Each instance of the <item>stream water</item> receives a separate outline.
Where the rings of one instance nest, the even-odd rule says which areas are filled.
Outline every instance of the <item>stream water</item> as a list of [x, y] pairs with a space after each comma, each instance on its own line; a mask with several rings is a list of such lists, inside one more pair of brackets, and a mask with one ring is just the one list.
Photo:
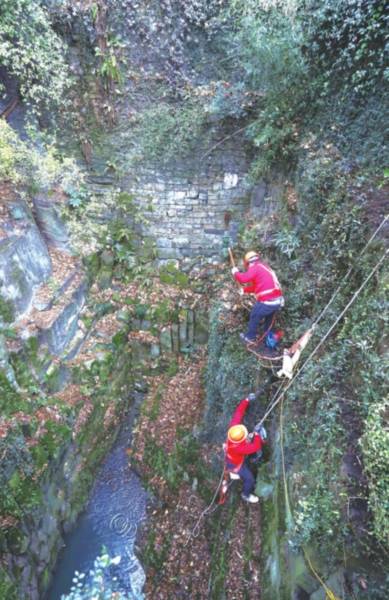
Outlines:
[[71, 532], [65, 536], [65, 546], [58, 559], [51, 586], [44, 600], [59, 600], [63, 594], [69, 593], [75, 571], [88, 574], [96, 558], [103, 553], [103, 546], [110, 557], [122, 556], [120, 563], [111, 570], [110, 576], [115, 577], [115, 589], [126, 593], [128, 597], [138, 600], [143, 599], [142, 590], [145, 579], [144, 571], [135, 554], [135, 541], [139, 525], [145, 518], [146, 513], [147, 493], [142, 487], [139, 477], [129, 468], [126, 450], [130, 445], [132, 428], [138, 402], [135, 402], [120, 431], [115, 443], [100, 468], [87, 505]]

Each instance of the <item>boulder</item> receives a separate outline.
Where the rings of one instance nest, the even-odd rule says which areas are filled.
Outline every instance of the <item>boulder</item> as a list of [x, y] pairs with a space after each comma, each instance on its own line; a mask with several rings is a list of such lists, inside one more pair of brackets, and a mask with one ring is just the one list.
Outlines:
[[43, 237], [48, 245], [64, 251], [70, 252], [69, 237], [64, 224], [57, 211], [54, 200], [45, 193], [39, 193], [33, 197], [34, 214], [36, 222]]
[[50, 257], [46, 246], [35, 224], [29, 223], [21, 234], [9, 237], [0, 241], [0, 297], [12, 312], [11, 321], [21, 315], [29, 309], [34, 293], [34, 289], [49, 278], [52, 269]]

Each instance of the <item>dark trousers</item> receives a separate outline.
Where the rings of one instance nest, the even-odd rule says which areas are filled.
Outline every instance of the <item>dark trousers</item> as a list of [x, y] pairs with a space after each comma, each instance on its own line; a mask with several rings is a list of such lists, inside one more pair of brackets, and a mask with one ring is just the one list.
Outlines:
[[253, 341], [257, 337], [260, 320], [264, 319], [264, 332], [266, 332], [270, 329], [274, 313], [281, 309], [281, 305], [268, 305], [257, 301], [251, 310], [246, 337]]
[[[255, 484], [255, 479], [249, 467], [244, 462], [242, 466], [236, 473], [241, 477], [243, 484], [243, 493], [246, 497], [254, 490]], [[233, 471], [234, 465], [227, 463], [227, 468]]]

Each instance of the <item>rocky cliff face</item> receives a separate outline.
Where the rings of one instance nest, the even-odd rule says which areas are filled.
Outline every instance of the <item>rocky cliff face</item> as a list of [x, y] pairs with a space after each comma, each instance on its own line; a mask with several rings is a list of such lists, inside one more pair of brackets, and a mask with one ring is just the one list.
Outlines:
[[[361, 250], [384, 216], [384, 178], [361, 171], [323, 133], [322, 122], [304, 139], [293, 125], [291, 132], [300, 145], [287, 173], [276, 176], [273, 157], [266, 169], [268, 180], [248, 181], [248, 159], [243, 138], [237, 136], [245, 118], [232, 118], [225, 132], [212, 116], [197, 149], [193, 139], [201, 131], [187, 115], [185, 124], [175, 122], [171, 109], [202, 91], [202, 81], [213, 81], [208, 49], [218, 2], [137, 2], [108, 0], [104, 3], [49, 3], [57, 29], [68, 40], [71, 66], [80, 83], [73, 100], [78, 123], [73, 135], [81, 148], [69, 172], [66, 162], [74, 139], [62, 139], [63, 162], [47, 188], [40, 175], [15, 186], [2, 181], [0, 216], [0, 515], [0, 598], [39, 598], [46, 588], [65, 531], [72, 526], [87, 497], [97, 465], [116, 434], [120, 419], [131, 398], [132, 388], [147, 389], [146, 376], [175, 373], [178, 355], [190, 356], [198, 346], [209, 343], [203, 424], [191, 422], [187, 438], [168, 458], [172, 503], [176, 504], [177, 485], [185, 481], [182, 496], [199, 485], [197, 471], [190, 483], [186, 468], [194, 456], [186, 453], [188, 440], [214, 444], [204, 480], [221, 466], [220, 446], [232, 411], [238, 399], [255, 388], [261, 397], [247, 423], [253, 426], [277, 390], [273, 368], [248, 354], [237, 338], [247, 322], [247, 310], [234, 295], [225, 260], [227, 245], [235, 245], [239, 256], [250, 247], [259, 248], [274, 266], [285, 290], [286, 306], [280, 317], [288, 346], [309, 327], [341, 281], [341, 290], [312, 341], [318, 342], [378, 260], [385, 244], [380, 233], [366, 252]], [[264, 599], [321, 600], [331, 589], [337, 596], [379, 600], [388, 598], [385, 578], [387, 443], [382, 339], [384, 299], [378, 270], [352, 309], [289, 392], [282, 409], [267, 423], [271, 433], [268, 453], [259, 471], [256, 493], [263, 499], [262, 594]], [[259, 519], [240, 505], [235, 491], [226, 511], [208, 522], [213, 547], [201, 536], [211, 562], [209, 591], [223, 598], [227, 589], [238, 589], [226, 571], [235, 572], [237, 555], [228, 540], [237, 543], [242, 586], [252, 572], [250, 562], [254, 555], [256, 583], [247, 593], [258, 599]], [[151, 160], [144, 159], [144, 143], [133, 135], [139, 118], [170, 90], [148, 138]], [[162, 116], [172, 117], [174, 160], [152, 154]], [[166, 452], [148, 453], [150, 477], [157, 474], [164, 488]], [[163, 571], [164, 543], [148, 558]], [[148, 408], [148, 420], [160, 411], [158, 393]], [[20, 105], [10, 120], [20, 132], [23, 115]], [[43, 150], [28, 168], [33, 172], [46, 158]], [[269, 139], [283, 129], [274, 117]], [[177, 581], [180, 576], [173, 551], [170, 565]], [[118, 60], [126, 76], [119, 87]], [[199, 513], [208, 503], [206, 496], [198, 503]], [[14, 138], [9, 147], [13, 150], [23, 140]], [[201, 467], [201, 447], [194, 454]], [[241, 521], [247, 525], [247, 538], [242, 534]], [[215, 300], [209, 313], [208, 298]], [[178, 137], [182, 125], [187, 135]]]
[[2, 414], [0, 422], [0, 445], [2, 449], [1, 480], [1, 534], [0, 543], [3, 567], [0, 579], [1, 595], [8, 598], [40, 598], [47, 587], [65, 533], [71, 528], [84, 505], [98, 465], [116, 435], [121, 418], [129, 404], [135, 382], [142, 386], [142, 374], [170, 363], [178, 353], [188, 353], [207, 341], [207, 309], [197, 305], [196, 294], [186, 292], [180, 301], [175, 285], [188, 278], [176, 269], [167, 271], [154, 300], [136, 283], [130, 284], [118, 278], [117, 263], [110, 251], [90, 256], [85, 265], [71, 253], [71, 243], [54, 201], [33, 201], [14, 197], [2, 212], [2, 238], [0, 252], [2, 319], [1, 358]]
[[[380, 307], [383, 299], [383, 280], [379, 278], [351, 307], [344, 322], [309, 361], [281, 401], [277, 368], [241, 349], [237, 337], [246, 320], [245, 307], [221, 297], [212, 312], [208, 365], [206, 418], [204, 425], [204, 439], [213, 436], [221, 442], [235, 403], [253, 388], [258, 392], [259, 400], [246, 421], [250, 428], [262, 416], [275, 398], [280, 400], [267, 422], [270, 433], [270, 442], [264, 461], [258, 470], [256, 492], [262, 501], [262, 594], [264, 598], [323, 600], [331, 592], [336, 597], [385, 598], [388, 588], [382, 569], [386, 562], [378, 541], [366, 533], [371, 524], [373, 516], [366, 473], [370, 459], [364, 453], [364, 445], [370, 433], [369, 404], [374, 393], [378, 407], [382, 406], [377, 390], [382, 388], [380, 337], [380, 319], [372, 308], [372, 298]], [[342, 281], [345, 265], [350, 265], [349, 259], [339, 262], [334, 257], [348, 253], [352, 245], [357, 256], [364, 244], [360, 237], [362, 217], [351, 224], [351, 211], [370, 211], [380, 196], [380, 191], [371, 187], [368, 194], [358, 192], [339, 172], [340, 163], [327, 157], [325, 167], [317, 155], [313, 163], [308, 159], [302, 160], [294, 191], [286, 184], [283, 195], [273, 195], [273, 216], [264, 210], [255, 224], [258, 245], [266, 246], [285, 292], [286, 305], [277, 318], [278, 324], [286, 333], [286, 347], [312, 323], [330, 298], [335, 285]], [[384, 235], [379, 235], [365, 265], [353, 263], [352, 277], [349, 272], [332, 305], [326, 312], [302, 360], [314, 350], [363, 279], [384, 253]], [[378, 355], [356, 351], [357, 347], [374, 336]], [[329, 167], [336, 175], [339, 188], [323, 187], [323, 178]], [[326, 204], [325, 215], [315, 209], [315, 201], [322, 207], [330, 188], [333, 198]], [[386, 222], [382, 217], [370, 229], [365, 240]], [[327, 235], [334, 225], [338, 229], [335, 236]], [[321, 240], [319, 245], [312, 246], [312, 239]], [[340, 232], [345, 230], [349, 232], [344, 239]]]
[[[49, 278], [51, 271], [51, 263], [49, 253], [39, 230], [25, 202], [20, 201], [8, 204], [11, 220], [3, 222], [1, 246], [1, 271], [0, 275], [1, 287], [1, 294], [3, 305], [3, 320], [12, 321], [30, 308], [35, 289]], [[7, 315], [7, 305], [9, 311]]]

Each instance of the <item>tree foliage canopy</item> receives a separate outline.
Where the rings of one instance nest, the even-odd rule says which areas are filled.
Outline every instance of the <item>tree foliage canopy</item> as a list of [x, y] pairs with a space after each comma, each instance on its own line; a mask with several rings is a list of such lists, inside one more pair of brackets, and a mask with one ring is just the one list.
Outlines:
[[52, 28], [47, 11], [39, 1], [29, 0], [2, 0], [0, 8], [0, 63], [9, 75], [17, 79], [19, 91], [22, 98], [31, 111], [39, 116], [42, 110], [49, 110], [63, 105], [65, 92], [69, 84], [70, 74], [66, 59], [66, 46], [61, 38]]

